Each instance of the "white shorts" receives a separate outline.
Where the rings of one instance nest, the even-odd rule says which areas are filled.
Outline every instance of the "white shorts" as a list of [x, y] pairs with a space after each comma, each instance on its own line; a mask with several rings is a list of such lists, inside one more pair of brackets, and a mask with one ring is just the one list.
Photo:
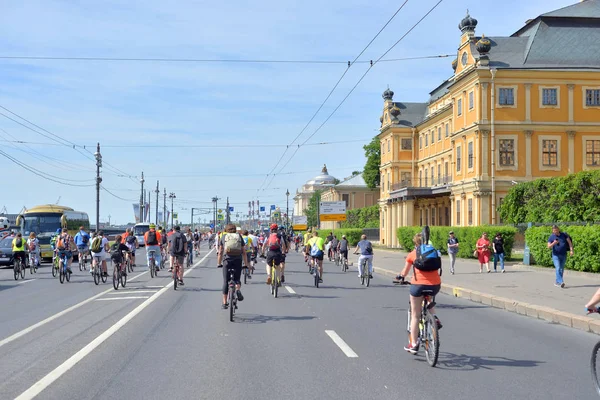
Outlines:
[[99, 257], [101, 261], [106, 261], [110, 259], [110, 254], [109, 254], [105, 252], [99, 253], [93, 253], [93, 252], [91, 253], [92, 257]]

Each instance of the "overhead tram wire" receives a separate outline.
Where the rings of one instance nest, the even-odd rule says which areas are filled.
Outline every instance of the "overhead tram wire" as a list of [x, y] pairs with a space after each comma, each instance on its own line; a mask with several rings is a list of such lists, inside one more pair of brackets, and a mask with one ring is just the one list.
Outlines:
[[[302, 144], [298, 145], [294, 152], [283, 167], [280, 169], [280, 173], [285, 168], [297, 153], [301, 147], [305, 145], [307, 141], [311, 139], [331, 118], [345, 102], [376, 64], [378, 63], [392, 50], [429, 15], [444, 1], [440, 0], [403, 35], [375, 61], [372, 61], [369, 67], [338, 105], [329, 115], [325, 120]], [[268, 187], [279, 173], [277, 173], [272, 175], [271, 180], [267, 186]]]
[[[105, 187], [101, 185], [100, 188], [114, 197], [120, 200], [134, 203], [140, 200], [132, 200], [123, 198], [113, 193], [109, 190], [105, 188]], [[137, 191], [139, 191], [139, 189], [134, 190]]]
[[407, 4], [409, 0], [405, 0], [404, 2], [388, 20], [383, 26], [355, 58], [352, 62], [348, 61], [348, 65], [339, 79], [318, 108], [301, 131], [298, 134], [290, 143], [286, 148], [269, 174], [265, 175], [265, 179], [257, 191], [257, 193], [263, 188], [269, 177], [271, 174], [273, 180], [275, 175], [272, 175], [283, 159], [289, 148], [301, 136], [321, 110], [346, 75], [352, 65], [356, 63], [360, 57], [370, 46], [403, 8]]

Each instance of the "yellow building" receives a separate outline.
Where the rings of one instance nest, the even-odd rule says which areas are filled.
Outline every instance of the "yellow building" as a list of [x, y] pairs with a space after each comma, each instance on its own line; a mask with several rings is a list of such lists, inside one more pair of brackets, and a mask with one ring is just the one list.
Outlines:
[[428, 103], [393, 102], [393, 92], [388, 89], [383, 94], [384, 106], [379, 137], [381, 142], [381, 176], [380, 195], [382, 244], [393, 247], [399, 245], [395, 233], [397, 227], [415, 225], [451, 225], [464, 226], [501, 223], [496, 210], [513, 184], [538, 178], [558, 176], [585, 170], [600, 168], [600, 50], [600, 0], [585, 0], [571, 6], [544, 14], [528, 22], [510, 37], [475, 36], [476, 20], [468, 15], [459, 24], [461, 35], [456, 59], [452, 63], [454, 74], [431, 92]]

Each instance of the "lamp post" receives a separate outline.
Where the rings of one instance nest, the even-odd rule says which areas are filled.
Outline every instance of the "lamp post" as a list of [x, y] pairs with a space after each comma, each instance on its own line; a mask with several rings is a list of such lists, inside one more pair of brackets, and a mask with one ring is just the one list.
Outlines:
[[96, 160], [96, 214], [96, 232], [100, 231], [100, 209], [99, 211], [100, 203], [100, 185], [102, 181], [100, 174], [100, 169], [102, 166], [102, 156], [100, 152], [100, 145], [101, 144], [97, 143], [97, 150], [94, 155]]
[[194, 210], [196, 210], [200, 211], [202, 209], [192, 207], [191, 210], [191, 228], [193, 232], [194, 230]]
[[286, 229], [289, 229], [289, 194], [290, 196], [289, 190], [286, 189]]
[[169, 196], [169, 197], [171, 200], [171, 228], [174, 228], [173, 219], [173, 202], [176, 197], [176, 196], [172, 191]]
[[144, 174], [142, 170], [142, 172], [140, 182], [141, 182], [141, 186], [140, 205], [140, 212], [139, 219], [140, 223], [143, 223], [145, 218], [143, 217], [145, 216], [144, 211], [145, 200], [144, 185], [145, 180], [144, 179]]

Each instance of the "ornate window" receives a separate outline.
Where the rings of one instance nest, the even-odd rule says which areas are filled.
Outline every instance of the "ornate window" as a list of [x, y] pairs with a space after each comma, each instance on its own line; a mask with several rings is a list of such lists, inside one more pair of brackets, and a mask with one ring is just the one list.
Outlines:
[[449, 123], [446, 123], [445, 126], [445, 137], [449, 137]]
[[515, 166], [515, 139], [499, 139], [499, 163], [501, 167], [510, 166]]
[[557, 89], [555, 88], [545, 88], [543, 89], [542, 90], [542, 104], [547, 106], [548, 105], [556, 106], [558, 103]]
[[585, 94], [586, 102], [586, 106], [600, 106], [600, 89], [586, 89]]
[[469, 110], [472, 110], [474, 107], [474, 93], [475, 92], [471, 91], [468, 96], [469, 106]]
[[542, 140], [542, 166], [556, 167], [558, 163], [558, 140]]
[[586, 140], [586, 166], [600, 166], [600, 140]]
[[402, 138], [401, 141], [401, 149], [404, 150], [412, 150], [412, 139], [410, 138]]

